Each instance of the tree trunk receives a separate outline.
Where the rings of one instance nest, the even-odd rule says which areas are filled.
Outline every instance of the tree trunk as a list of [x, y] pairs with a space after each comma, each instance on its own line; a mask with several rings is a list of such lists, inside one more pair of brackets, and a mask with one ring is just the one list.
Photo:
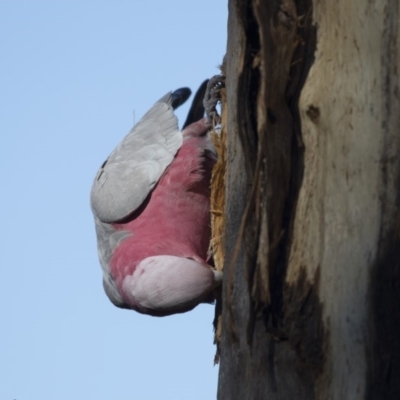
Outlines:
[[280, 0], [230, 0], [226, 65], [227, 150], [225, 255], [218, 400], [269, 399], [307, 400], [314, 399], [400, 399], [400, 179], [399, 0], [366, 1]]

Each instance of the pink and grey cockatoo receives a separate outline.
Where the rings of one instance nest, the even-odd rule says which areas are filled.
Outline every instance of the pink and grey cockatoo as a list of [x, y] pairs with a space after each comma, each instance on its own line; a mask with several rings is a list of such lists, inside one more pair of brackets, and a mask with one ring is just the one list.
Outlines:
[[114, 306], [136, 310], [141, 313], [157, 316], [162, 316], [189, 311], [200, 303], [213, 301], [215, 287], [221, 283], [222, 273], [213, 270], [209, 264], [210, 258], [208, 251], [210, 239], [210, 184], [211, 172], [216, 159], [215, 150], [208, 136], [202, 101], [207, 86], [205, 81], [196, 95], [183, 130], [179, 130], [174, 110], [187, 100], [191, 93], [188, 88], [183, 88], [162, 97], [133, 128], [102, 165], [94, 181], [91, 192], [91, 205], [95, 220], [99, 257], [103, 272], [103, 284], [106, 293]]

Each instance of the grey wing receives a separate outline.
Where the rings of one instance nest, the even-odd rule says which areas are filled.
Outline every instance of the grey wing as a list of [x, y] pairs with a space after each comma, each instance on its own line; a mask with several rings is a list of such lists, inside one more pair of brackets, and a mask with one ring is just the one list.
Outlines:
[[127, 308], [117, 288], [114, 280], [111, 274], [110, 267], [109, 265], [113, 254], [123, 240], [129, 237], [132, 233], [122, 230], [115, 230], [110, 224], [102, 223], [99, 219], [95, 217], [95, 222], [98, 250], [98, 254], [103, 273], [103, 286], [106, 293], [112, 303], [116, 306], [122, 308]]
[[127, 217], [139, 207], [156, 184], [168, 166], [173, 160], [183, 141], [176, 116], [174, 114], [172, 104], [172, 93], [168, 93], [155, 104], [133, 128], [112, 153], [99, 170], [93, 184], [91, 192], [91, 204], [93, 212], [102, 222], [110, 223], [120, 221]]

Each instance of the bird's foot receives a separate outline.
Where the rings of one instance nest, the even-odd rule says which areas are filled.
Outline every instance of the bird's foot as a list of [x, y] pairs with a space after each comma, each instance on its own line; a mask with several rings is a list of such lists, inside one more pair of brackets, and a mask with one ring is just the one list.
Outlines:
[[206, 116], [206, 123], [208, 128], [211, 128], [221, 122], [221, 118], [216, 108], [218, 102], [221, 102], [221, 89], [225, 87], [225, 76], [221, 75], [214, 75], [208, 82], [206, 91], [203, 103], [204, 105]]

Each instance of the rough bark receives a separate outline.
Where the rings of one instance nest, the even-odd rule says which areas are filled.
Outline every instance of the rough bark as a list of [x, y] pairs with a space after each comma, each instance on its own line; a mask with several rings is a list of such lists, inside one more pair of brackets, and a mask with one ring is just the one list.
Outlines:
[[400, 399], [400, 394], [400, 168], [399, 29], [399, 0], [372, 1], [274, 0], [230, 0], [226, 65], [227, 155], [225, 256], [218, 398], [222, 400], [247, 399]]

